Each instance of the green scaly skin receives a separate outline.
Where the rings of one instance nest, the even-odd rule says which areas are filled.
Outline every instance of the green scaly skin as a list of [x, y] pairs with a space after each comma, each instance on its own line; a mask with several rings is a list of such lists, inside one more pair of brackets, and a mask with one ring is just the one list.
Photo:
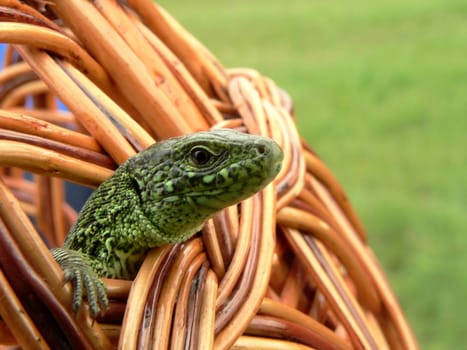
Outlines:
[[69, 233], [62, 248], [51, 249], [52, 254], [64, 271], [65, 280], [73, 283], [74, 289], [73, 308], [75, 312], [80, 308], [85, 289], [92, 317], [107, 308], [108, 302], [105, 286], [99, 277], [130, 279], [134, 278], [149, 248], [185, 241], [201, 229], [205, 221], [221, 209], [237, 203], [259, 191], [270, 182], [279, 172], [283, 155], [278, 145], [270, 139], [238, 132], [230, 129], [219, 129], [207, 132], [201, 132], [160, 142], [139, 153], [125, 162], [105, 181], [98, 187], [85, 204]]

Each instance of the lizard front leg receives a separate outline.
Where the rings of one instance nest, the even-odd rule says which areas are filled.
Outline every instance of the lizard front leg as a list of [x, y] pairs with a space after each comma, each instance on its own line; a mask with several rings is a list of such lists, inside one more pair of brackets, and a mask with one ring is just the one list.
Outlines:
[[73, 286], [73, 299], [72, 308], [75, 313], [80, 309], [84, 293], [86, 293], [91, 315], [94, 319], [102, 311], [107, 310], [109, 303], [105, 285], [96, 273], [92, 267], [92, 259], [85, 254], [78, 251], [65, 248], [55, 248], [50, 251], [64, 272], [64, 278], [65, 282], [71, 282]]

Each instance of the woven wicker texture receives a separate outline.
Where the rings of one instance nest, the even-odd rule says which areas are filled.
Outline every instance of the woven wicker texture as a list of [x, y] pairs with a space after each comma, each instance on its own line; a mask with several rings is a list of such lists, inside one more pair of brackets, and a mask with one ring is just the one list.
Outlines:
[[[295, 127], [292, 100], [273, 81], [250, 69], [226, 69], [211, 53], [164, 10], [148, 0], [100, 0], [34, 1], [0, 0], [0, 41], [9, 44], [0, 83], [0, 344], [42, 349], [88, 348], [155, 349], [417, 349], [416, 341], [384, 276], [366, 241], [364, 229], [339, 184], [320, 159], [300, 137]], [[151, 250], [135, 281], [106, 280], [111, 301], [110, 310], [93, 323], [85, 306], [76, 316], [71, 311], [71, 287], [62, 283], [63, 274], [49, 253], [49, 247], [61, 245], [77, 214], [66, 201], [64, 184], [69, 181], [94, 188], [111, 174], [116, 166], [138, 151], [158, 140], [213, 127], [226, 127], [271, 137], [282, 146], [285, 156], [282, 171], [271, 186], [235, 207], [230, 207], [209, 220], [200, 234], [183, 244]], [[68, 107], [67, 112], [57, 109], [57, 97]]]

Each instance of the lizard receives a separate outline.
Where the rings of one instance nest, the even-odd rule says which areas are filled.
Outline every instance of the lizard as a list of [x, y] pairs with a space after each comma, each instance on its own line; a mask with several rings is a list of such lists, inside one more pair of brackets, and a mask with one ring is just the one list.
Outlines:
[[101, 277], [133, 280], [148, 250], [154, 247], [183, 242], [201, 230], [205, 222], [217, 212], [229, 206], [236, 204], [259, 191], [274, 179], [281, 167], [283, 152], [276, 142], [269, 138], [248, 134], [230, 129], [215, 129], [167, 139], [156, 143], [125, 161], [90, 196], [79, 213], [77, 219], [66, 236], [63, 246], [51, 249], [51, 253], [64, 272], [64, 282], [71, 282], [73, 287], [72, 308], [75, 313], [80, 309], [85, 292], [92, 318], [107, 309], [109, 304], [105, 286]]

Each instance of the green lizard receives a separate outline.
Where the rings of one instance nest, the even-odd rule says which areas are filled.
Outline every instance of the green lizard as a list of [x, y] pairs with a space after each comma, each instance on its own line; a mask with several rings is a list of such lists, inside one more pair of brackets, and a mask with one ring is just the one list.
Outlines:
[[63, 247], [51, 249], [52, 254], [64, 271], [65, 280], [73, 283], [73, 311], [77, 311], [81, 306], [84, 291], [86, 291], [92, 317], [107, 308], [108, 304], [105, 286], [99, 277], [134, 279], [146, 253], [150, 248], [184, 241], [200, 230], [206, 220], [222, 209], [239, 202], [260, 190], [270, 182], [280, 170], [283, 154], [278, 145], [271, 139], [247, 134], [228, 129], [217, 129], [209, 132], [202, 132], [166, 140], [155, 144], [124, 162], [114, 173], [95, 190], [83, 207], [76, 222], [68, 234]]

